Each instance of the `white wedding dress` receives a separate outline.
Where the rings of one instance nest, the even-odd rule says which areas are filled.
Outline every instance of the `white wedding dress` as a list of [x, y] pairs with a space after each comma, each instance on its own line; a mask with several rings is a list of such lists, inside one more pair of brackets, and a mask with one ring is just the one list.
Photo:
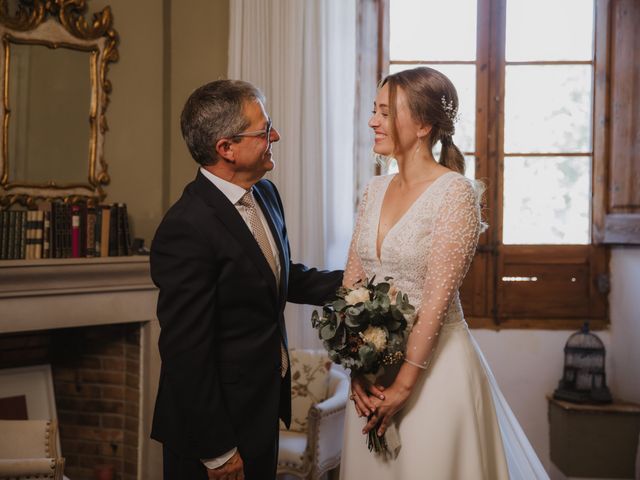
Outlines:
[[[365, 276], [381, 282], [387, 275], [418, 309], [418, 315], [408, 340], [406, 360], [425, 369], [404, 407], [395, 417], [402, 446], [396, 459], [386, 459], [369, 452], [362, 430], [366, 420], [358, 417], [352, 405], [348, 405], [340, 475], [341, 479], [454, 480], [549, 479], [545, 471], [499, 389], [487, 363], [467, 327], [460, 304], [458, 289], [471, 263], [480, 231], [479, 199], [471, 181], [454, 172], [448, 172], [435, 180], [392, 228], [383, 240], [378, 258], [376, 243], [381, 209], [386, 190], [393, 176], [375, 177], [368, 185], [360, 205], [344, 281], [348, 285]], [[388, 372], [380, 381], [391, 384], [395, 372]]]

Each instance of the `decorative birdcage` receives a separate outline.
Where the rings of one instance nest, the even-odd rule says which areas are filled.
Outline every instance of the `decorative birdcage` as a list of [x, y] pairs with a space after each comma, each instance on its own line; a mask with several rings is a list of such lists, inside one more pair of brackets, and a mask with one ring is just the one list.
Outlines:
[[609, 403], [613, 400], [606, 384], [605, 361], [605, 349], [601, 340], [594, 334], [589, 331], [589, 326], [586, 322], [580, 332], [573, 333], [566, 343], [564, 350], [565, 354], [564, 373], [554, 394], [554, 398], [579, 403]]

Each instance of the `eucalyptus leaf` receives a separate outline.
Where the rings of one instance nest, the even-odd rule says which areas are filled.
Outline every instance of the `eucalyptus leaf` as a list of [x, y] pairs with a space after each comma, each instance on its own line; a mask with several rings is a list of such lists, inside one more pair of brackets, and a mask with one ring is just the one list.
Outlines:
[[389, 292], [390, 288], [390, 284], [388, 283], [380, 283], [375, 287], [375, 291], [381, 293], [386, 294]]
[[329, 324], [325, 326], [320, 330], [320, 335], [323, 340], [328, 340], [332, 339], [335, 335], [336, 331], [336, 329], [333, 325]]
[[345, 309], [347, 305], [347, 302], [343, 299], [341, 299], [339, 298], [332, 303], [334, 309], [339, 312]]
[[386, 295], [381, 298], [380, 305], [381, 307], [385, 312], [389, 310], [390, 305], [390, 301], [388, 295], [387, 297]]

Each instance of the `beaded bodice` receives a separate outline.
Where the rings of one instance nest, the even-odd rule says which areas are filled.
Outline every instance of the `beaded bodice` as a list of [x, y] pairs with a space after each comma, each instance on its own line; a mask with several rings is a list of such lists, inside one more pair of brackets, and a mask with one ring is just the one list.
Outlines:
[[420, 196], [388, 232], [381, 245], [379, 259], [376, 248], [381, 210], [387, 188], [394, 175], [373, 178], [368, 185], [360, 205], [345, 275], [345, 285], [350, 286], [361, 278], [375, 276], [379, 282], [385, 277], [393, 277], [394, 285], [408, 295], [410, 302], [418, 308], [418, 313], [408, 341], [406, 359], [411, 363], [425, 369], [441, 329], [445, 324], [460, 323], [463, 319], [458, 290], [473, 258], [480, 230], [480, 214], [478, 196], [472, 182], [456, 172], [449, 172], [437, 178]]

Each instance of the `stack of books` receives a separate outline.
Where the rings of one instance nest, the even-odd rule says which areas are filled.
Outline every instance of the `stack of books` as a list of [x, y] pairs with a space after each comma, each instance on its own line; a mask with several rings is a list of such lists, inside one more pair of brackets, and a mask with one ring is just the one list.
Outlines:
[[0, 260], [21, 259], [98, 257], [131, 255], [131, 245], [126, 204], [122, 203], [107, 205], [89, 206], [85, 203], [70, 204], [56, 201], [43, 204], [39, 210], [0, 210]]

